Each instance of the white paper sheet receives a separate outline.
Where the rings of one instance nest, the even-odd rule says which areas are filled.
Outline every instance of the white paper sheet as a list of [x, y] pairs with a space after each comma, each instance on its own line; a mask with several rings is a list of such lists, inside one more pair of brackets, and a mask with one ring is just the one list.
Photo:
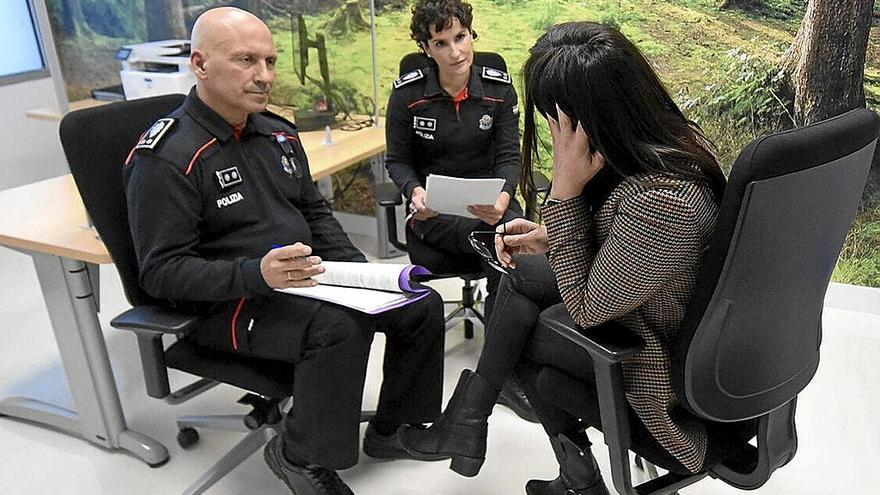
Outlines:
[[427, 177], [426, 184], [427, 197], [426, 206], [440, 213], [456, 215], [471, 218], [477, 218], [466, 209], [468, 205], [494, 205], [505, 183], [505, 179], [499, 178], [469, 179], [432, 174]]

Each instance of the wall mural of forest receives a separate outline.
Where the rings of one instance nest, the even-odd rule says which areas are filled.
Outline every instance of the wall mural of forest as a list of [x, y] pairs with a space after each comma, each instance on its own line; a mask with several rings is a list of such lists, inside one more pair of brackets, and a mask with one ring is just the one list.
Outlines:
[[[475, 49], [502, 53], [516, 79], [529, 47], [547, 27], [566, 20], [591, 20], [617, 26], [647, 54], [687, 115], [698, 122], [717, 144], [722, 163], [729, 168], [741, 147], [759, 135], [811, 122], [863, 105], [880, 111], [880, 7], [871, 0], [470, 0], [475, 12], [474, 28], [481, 34]], [[194, 19], [207, 8], [232, 4], [257, 14], [272, 28], [279, 51], [278, 78], [272, 103], [303, 109], [313, 107], [324, 97], [316, 52], [311, 51], [305, 86], [300, 83], [296, 15], [303, 14], [310, 39], [321, 33], [326, 38], [331, 97], [337, 108], [357, 115], [373, 113], [369, 0], [46, 0], [70, 100], [87, 97], [91, 89], [118, 83], [120, 64], [112, 55], [124, 44], [172, 38], [187, 38]], [[834, 274], [835, 281], [880, 287], [880, 166], [876, 159], [864, 200]], [[401, 56], [417, 48], [408, 35], [409, 0], [376, 0], [378, 53], [379, 109], [383, 114]], [[334, 185], [346, 193], [335, 199], [334, 207], [346, 211], [371, 213], [373, 204], [368, 165], [334, 175]], [[836, 60], [837, 64], [820, 63], [816, 60]]]

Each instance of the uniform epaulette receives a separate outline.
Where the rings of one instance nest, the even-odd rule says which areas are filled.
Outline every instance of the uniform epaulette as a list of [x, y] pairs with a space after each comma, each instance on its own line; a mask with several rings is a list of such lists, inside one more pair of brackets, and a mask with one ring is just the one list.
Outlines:
[[173, 118], [163, 118], [156, 121], [143, 135], [135, 147], [136, 150], [145, 149], [155, 150], [155, 148], [177, 120]]
[[510, 84], [511, 82], [511, 78], [509, 74], [503, 71], [494, 68], [488, 67], [483, 67], [481, 76], [484, 79]]
[[395, 90], [403, 86], [424, 78], [425, 76], [421, 69], [417, 69], [403, 75], [393, 83]]

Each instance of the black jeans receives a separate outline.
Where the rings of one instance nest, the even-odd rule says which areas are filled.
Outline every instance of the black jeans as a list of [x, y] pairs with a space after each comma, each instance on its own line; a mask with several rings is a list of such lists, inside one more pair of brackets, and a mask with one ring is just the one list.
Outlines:
[[285, 425], [285, 449], [300, 458], [333, 469], [343, 469], [355, 465], [358, 459], [359, 427], [363, 390], [369, 354], [374, 332], [383, 332], [386, 336], [382, 383], [375, 420], [396, 424], [429, 422], [439, 414], [442, 397], [444, 330], [442, 302], [438, 294], [432, 292], [426, 299], [376, 316], [371, 316], [348, 308], [283, 294], [274, 295], [254, 302], [239, 313], [238, 349], [231, 348], [230, 327], [227, 312], [222, 310], [191, 338], [198, 344], [237, 354], [289, 362], [294, 366], [293, 403]]
[[534, 387], [534, 380], [541, 366], [548, 365], [558, 368], [587, 383], [595, 383], [592, 362], [586, 352], [551, 332], [536, 332], [537, 322], [542, 311], [562, 301], [554, 274], [545, 255], [515, 256], [516, 267], [509, 275], [503, 276], [496, 293], [495, 310], [487, 326], [486, 339], [477, 367], [476, 372], [494, 388], [499, 388], [514, 373], [528, 396], [533, 409], [550, 436], [562, 433], [570, 434], [583, 428], [577, 418], [544, 400]]
[[486, 340], [478, 364], [476, 372], [494, 388], [499, 388], [512, 375], [524, 352], [531, 337], [542, 310], [561, 301], [555, 277], [545, 256], [541, 254], [515, 257], [517, 268], [501, 278], [495, 296], [495, 309], [487, 322]]

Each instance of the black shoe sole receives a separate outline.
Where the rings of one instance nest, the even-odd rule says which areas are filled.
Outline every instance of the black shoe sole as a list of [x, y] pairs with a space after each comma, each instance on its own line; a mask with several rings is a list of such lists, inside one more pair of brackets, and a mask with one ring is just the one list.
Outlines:
[[410, 451], [405, 449], [401, 450], [397, 450], [369, 449], [365, 447], [363, 450], [364, 454], [372, 458], [388, 460], [414, 460], [431, 462], [449, 459], [451, 455], [422, 453], [417, 451]]

